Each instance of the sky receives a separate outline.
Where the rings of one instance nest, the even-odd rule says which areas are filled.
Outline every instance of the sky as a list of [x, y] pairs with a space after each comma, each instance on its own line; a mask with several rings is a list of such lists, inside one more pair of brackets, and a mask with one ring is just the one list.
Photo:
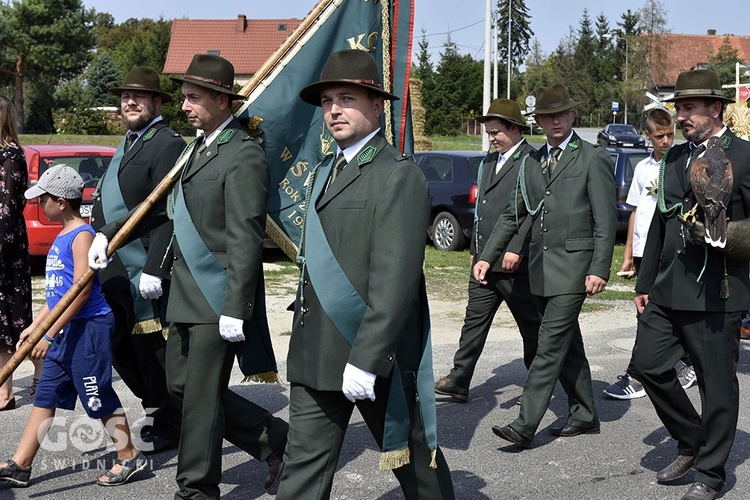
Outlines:
[[[234, 19], [240, 12], [250, 18], [265, 19], [288, 18], [302, 18], [317, 4], [316, 0], [219, 0], [208, 4], [204, 1], [192, 0], [129, 0], [125, 2], [113, 2], [109, 0], [83, 0], [83, 4], [100, 12], [110, 12], [118, 24], [130, 18], [145, 18]], [[423, 29], [428, 37], [433, 64], [437, 62], [448, 32], [462, 54], [469, 54], [478, 59], [484, 58], [484, 23], [486, 0], [415, 0], [414, 54]], [[571, 27], [578, 28], [584, 9], [588, 9], [592, 24], [601, 12], [606, 16], [611, 27], [615, 28], [623, 13], [629, 9], [635, 13], [644, 5], [645, 0], [632, 1], [628, 0], [611, 1], [591, 0], [524, 0], [531, 18], [530, 26], [546, 55], [555, 50], [560, 40], [568, 34]], [[674, 34], [705, 34], [708, 29], [714, 29], [720, 34], [750, 35], [747, 15], [732, 15], [746, 10], [747, 2], [738, 0], [725, 0], [721, 2], [721, 10], [705, 10], [706, 3], [695, 0], [661, 0], [667, 13], [668, 29]], [[493, 8], [497, 0], [492, 0]]]

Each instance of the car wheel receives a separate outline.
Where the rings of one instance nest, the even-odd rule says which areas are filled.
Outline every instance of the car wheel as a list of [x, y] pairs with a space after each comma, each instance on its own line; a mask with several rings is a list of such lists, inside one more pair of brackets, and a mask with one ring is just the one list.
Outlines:
[[433, 244], [438, 250], [445, 251], [454, 251], [463, 248], [465, 244], [465, 238], [461, 228], [456, 218], [450, 212], [440, 212], [433, 221], [431, 228], [431, 237]]

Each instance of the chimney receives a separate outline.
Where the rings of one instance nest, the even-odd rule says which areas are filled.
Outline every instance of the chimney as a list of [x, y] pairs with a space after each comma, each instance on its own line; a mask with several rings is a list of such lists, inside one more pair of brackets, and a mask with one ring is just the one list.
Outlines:
[[715, 36], [717, 32], [716, 29], [708, 29], [707, 31], [707, 35], [711, 36]]
[[238, 14], [237, 19], [236, 32], [240, 33], [244, 32], [247, 26], [247, 20], [245, 15], [243, 14]]

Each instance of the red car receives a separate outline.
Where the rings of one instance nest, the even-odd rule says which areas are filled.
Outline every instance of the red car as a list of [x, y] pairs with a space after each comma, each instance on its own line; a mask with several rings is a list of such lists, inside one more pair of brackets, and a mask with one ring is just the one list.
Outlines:
[[[28, 170], [29, 186], [33, 186], [37, 181], [40, 175], [48, 168], [55, 165], [64, 164], [76, 169], [84, 180], [84, 191], [83, 202], [80, 209], [81, 215], [88, 221], [91, 214], [91, 208], [93, 204], [92, 195], [99, 180], [106, 170], [116, 150], [111, 147], [87, 145], [34, 145], [24, 146]], [[24, 214], [29, 242], [29, 251], [32, 256], [46, 256], [51, 244], [60, 230], [61, 224], [50, 221], [39, 206], [38, 199], [27, 200]]]

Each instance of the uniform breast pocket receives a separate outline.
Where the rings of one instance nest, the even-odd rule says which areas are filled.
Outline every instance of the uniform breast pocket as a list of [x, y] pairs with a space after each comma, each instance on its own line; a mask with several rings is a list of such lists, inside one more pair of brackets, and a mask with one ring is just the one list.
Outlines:
[[339, 209], [366, 209], [366, 199], [350, 199], [348, 200], [343, 200], [338, 206]]

